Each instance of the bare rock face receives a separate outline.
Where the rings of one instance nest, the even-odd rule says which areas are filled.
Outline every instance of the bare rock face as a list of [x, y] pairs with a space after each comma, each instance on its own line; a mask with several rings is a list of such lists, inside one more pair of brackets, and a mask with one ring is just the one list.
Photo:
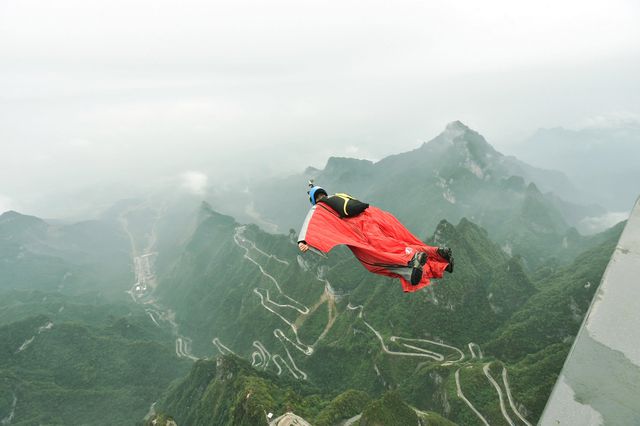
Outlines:
[[269, 426], [312, 426], [307, 421], [291, 412], [288, 412], [283, 415], [273, 420], [269, 424]]
[[155, 415], [149, 419], [145, 425], [146, 426], [178, 426], [174, 419], [170, 418], [172, 417], [167, 417], [163, 415]]

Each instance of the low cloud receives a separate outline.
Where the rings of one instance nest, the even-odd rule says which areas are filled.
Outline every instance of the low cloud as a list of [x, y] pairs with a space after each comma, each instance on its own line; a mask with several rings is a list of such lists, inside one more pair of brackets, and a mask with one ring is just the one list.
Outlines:
[[202, 172], [196, 171], [188, 171], [181, 174], [182, 188], [195, 195], [201, 196], [205, 194], [208, 181], [208, 176]]
[[581, 121], [578, 125], [576, 129], [611, 129], [630, 126], [640, 126], [640, 115], [629, 111], [617, 111], [590, 117]]
[[591, 234], [603, 231], [628, 218], [630, 214], [627, 212], [611, 212], [604, 215], [595, 217], [589, 217], [582, 219], [578, 225], [580, 231], [587, 234]]
[[67, 146], [72, 149], [78, 149], [87, 148], [92, 146], [92, 142], [86, 139], [80, 138], [73, 138], [75, 139], [71, 139], [67, 142]]
[[1, 194], [0, 195], [0, 214], [1, 214], [9, 210], [15, 210], [17, 209], [12, 199]]

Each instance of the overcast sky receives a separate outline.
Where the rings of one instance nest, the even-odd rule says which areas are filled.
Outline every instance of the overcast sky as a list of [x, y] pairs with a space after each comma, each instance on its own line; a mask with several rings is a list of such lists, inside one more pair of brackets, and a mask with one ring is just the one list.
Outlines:
[[299, 171], [310, 165], [322, 167], [330, 154], [375, 159], [413, 148], [437, 135], [448, 122], [459, 119], [478, 131], [503, 153], [541, 127], [574, 127], [623, 119], [637, 119], [640, 114], [640, 2], [634, 0], [506, 1], [266, 1], [0, 0], [0, 211], [11, 208], [42, 216], [61, 214], [52, 199], [71, 200], [73, 194], [120, 196], [133, 188], [153, 186], [159, 182], [182, 182], [181, 188], [197, 193], [206, 185], [219, 184], [226, 177]]

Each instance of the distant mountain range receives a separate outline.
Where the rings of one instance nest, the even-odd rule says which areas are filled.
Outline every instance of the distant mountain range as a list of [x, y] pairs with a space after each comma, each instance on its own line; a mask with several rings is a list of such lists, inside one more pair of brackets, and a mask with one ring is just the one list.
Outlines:
[[575, 130], [560, 127], [539, 130], [523, 144], [514, 147], [515, 154], [526, 161], [541, 167], [561, 170], [566, 173], [579, 190], [581, 199], [600, 204], [612, 211], [628, 212], [640, 194], [640, 122], [629, 122], [625, 124], [603, 127], [591, 127]]
[[243, 221], [253, 222], [272, 232], [286, 233], [290, 228], [297, 231], [310, 205], [305, 193], [307, 180], [311, 179], [331, 192], [347, 192], [360, 199], [392, 212], [417, 235], [423, 238], [430, 234], [442, 218], [454, 223], [465, 217], [487, 229], [495, 240], [511, 253], [524, 255], [529, 267], [535, 268], [550, 260], [564, 262], [569, 258], [563, 254], [581, 249], [579, 235], [573, 227], [579, 226], [586, 218], [602, 216], [607, 210], [594, 204], [582, 205], [567, 200], [578, 191], [562, 173], [536, 168], [516, 159], [500, 154], [479, 134], [457, 120], [449, 124], [440, 135], [412, 151], [390, 156], [375, 163], [365, 160], [331, 157], [323, 170], [310, 168], [298, 175], [254, 184], [243, 191], [215, 191], [210, 200], [214, 207]]
[[[137, 422], [158, 425], [238, 424], [259, 425], [292, 411], [312, 424], [404, 425], [421, 419], [428, 424], [536, 423], [622, 229], [622, 223], [595, 235], [583, 236], [573, 227], [585, 218], [602, 214], [604, 209], [568, 201], [575, 189], [563, 174], [537, 169], [494, 150], [478, 133], [455, 121], [439, 136], [415, 150], [373, 162], [333, 157], [323, 170], [309, 169], [298, 175], [251, 185], [243, 191], [218, 190], [203, 204], [172, 196], [124, 200], [105, 212], [99, 220], [70, 224], [55, 224], [11, 211], [0, 216], [0, 420], [21, 424], [88, 424]], [[456, 271], [415, 294], [403, 294], [397, 281], [367, 273], [346, 248], [336, 248], [326, 258], [298, 252], [296, 231], [309, 206], [304, 191], [309, 177], [332, 192], [345, 191], [394, 213], [428, 244], [452, 246], [456, 261]], [[123, 409], [109, 418], [111, 394]]]
[[122, 293], [130, 285], [131, 267], [130, 244], [126, 235], [116, 220], [93, 220], [64, 225], [53, 225], [41, 219], [11, 211], [0, 214], [0, 289], [27, 289], [64, 290], [71, 293], [84, 292]]
[[[365, 160], [331, 157], [323, 170], [309, 168], [299, 175], [258, 183], [248, 187], [245, 192], [232, 195], [222, 192], [215, 193], [211, 204], [223, 210], [234, 207], [233, 216], [245, 218], [249, 212], [258, 220], [275, 225], [280, 232], [299, 225], [308, 206], [304, 192], [307, 180], [311, 179], [331, 192], [347, 192], [393, 212], [420, 236], [430, 232], [442, 217], [454, 221], [467, 217], [492, 230], [492, 221], [502, 223], [504, 212], [514, 203], [521, 203], [528, 185], [532, 182], [544, 194], [547, 202], [552, 203], [566, 224], [574, 226], [585, 217], [602, 214], [606, 211], [596, 205], [578, 206], [573, 203], [576, 187], [560, 172], [536, 168], [516, 159], [499, 153], [477, 132], [458, 121], [449, 124], [441, 134], [415, 150], [387, 157], [375, 163]], [[216, 201], [230, 195], [228, 203]], [[559, 202], [561, 198], [570, 202]]]

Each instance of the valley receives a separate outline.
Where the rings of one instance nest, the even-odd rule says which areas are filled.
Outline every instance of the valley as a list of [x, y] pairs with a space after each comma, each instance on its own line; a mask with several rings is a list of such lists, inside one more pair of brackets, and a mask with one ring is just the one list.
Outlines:
[[[537, 421], [571, 344], [612, 253], [623, 223], [593, 235], [582, 235], [573, 227], [598, 209], [563, 201], [551, 191], [568, 187], [565, 178], [537, 180], [543, 172], [496, 151], [480, 134], [455, 121], [434, 139], [415, 150], [372, 162], [332, 157], [324, 170], [308, 169], [304, 175], [269, 180], [272, 198], [251, 200], [251, 214], [284, 230], [302, 218], [306, 206], [295, 197], [295, 181], [313, 177], [341, 190], [357, 191], [358, 196], [397, 215], [429, 245], [452, 247], [457, 269], [415, 294], [404, 294], [396, 280], [367, 273], [346, 248], [337, 248], [325, 256], [298, 252], [294, 228], [288, 234], [268, 232], [225, 212], [245, 212], [252, 187], [221, 205], [156, 195], [123, 201], [97, 220], [80, 225], [54, 225], [13, 212], [0, 216], [0, 248], [6, 252], [1, 268], [0, 337], [5, 336], [0, 368], [0, 415], [3, 425], [34, 421], [62, 424], [74, 415], [91, 425], [89, 411], [76, 402], [66, 407], [47, 408], [41, 403], [62, 388], [65, 395], [78, 387], [104, 396], [126, 389], [114, 402], [127, 405], [118, 419], [134, 413], [141, 424], [265, 424], [299, 418], [313, 425], [374, 424], [388, 418], [406, 425], [420, 419], [443, 425], [531, 425]], [[421, 196], [406, 200], [400, 189], [403, 173], [412, 173], [424, 180]], [[102, 238], [109, 244], [86, 255], [82, 251]], [[282, 196], [292, 200], [290, 209], [282, 210]]]

